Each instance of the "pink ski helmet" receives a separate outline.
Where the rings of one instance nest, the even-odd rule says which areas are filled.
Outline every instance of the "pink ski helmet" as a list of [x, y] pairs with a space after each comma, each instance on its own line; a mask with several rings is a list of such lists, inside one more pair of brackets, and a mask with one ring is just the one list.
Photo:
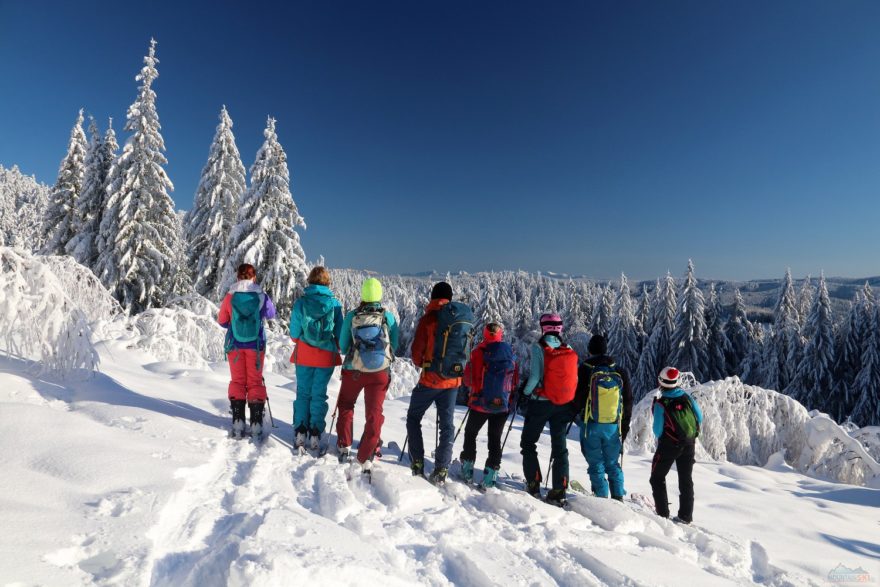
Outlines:
[[546, 313], [541, 315], [539, 322], [542, 330], [542, 334], [561, 334], [563, 330], [563, 324], [562, 319], [558, 314], [552, 313]]

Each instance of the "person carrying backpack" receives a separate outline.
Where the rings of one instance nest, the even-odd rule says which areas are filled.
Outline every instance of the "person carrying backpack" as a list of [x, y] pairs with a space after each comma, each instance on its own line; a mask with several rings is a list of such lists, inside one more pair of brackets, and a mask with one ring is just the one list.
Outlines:
[[325, 420], [328, 409], [327, 398], [327, 387], [335, 366], [340, 365], [339, 342], [343, 320], [341, 305], [330, 289], [330, 275], [326, 268], [318, 266], [311, 270], [304, 293], [294, 304], [291, 315], [289, 333], [296, 345], [290, 361], [296, 365], [297, 394], [294, 403], [294, 443], [297, 448], [305, 447], [307, 433], [311, 449], [316, 450], [320, 448], [320, 439], [326, 425]]
[[249, 406], [252, 437], [258, 437], [262, 434], [263, 408], [267, 395], [263, 375], [263, 366], [266, 344], [263, 320], [275, 318], [276, 310], [272, 301], [256, 282], [255, 268], [249, 264], [241, 264], [237, 270], [237, 281], [225, 296], [221, 304], [218, 315], [218, 323], [226, 329], [225, 350], [230, 369], [231, 379], [228, 389], [228, 395], [232, 411], [232, 435], [241, 438], [245, 428], [245, 403]]
[[653, 431], [658, 440], [657, 449], [652, 462], [650, 481], [657, 515], [668, 518], [670, 513], [665, 479], [674, 462], [678, 472], [680, 499], [678, 515], [673, 521], [689, 524], [693, 521], [694, 494], [692, 474], [695, 457], [695, 446], [702, 422], [703, 415], [696, 401], [679, 387], [680, 373], [675, 367], [665, 367], [660, 373], [658, 379], [661, 395], [653, 401]]
[[517, 384], [518, 371], [514, 352], [510, 344], [503, 341], [503, 329], [498, 323], [489, 323], [484, 329], [482, 342], [472, 351], [470, 361], [465, 370], [465, 380], [470, 388], [467, 421], [464, 432], [464, 446], [460, 456], [462, 475], [465, 481], [472, 482], [476, 455], [476, 438], [483, 426], [488, 421], [488, 443], [489, 453], [483, 472], [482, 487], [494, 487], [501, 464], [501, 438], [507, 418], [512, 408], [511, 395]]
[[633, 396], [628, 372], [620, 366], [616, 365], [614, 359], [607, 354], [607, 341], [603, 335], [593, 335], [588, 344], [589, 356], [579, 369], [578, 386], [575, 403], [577, 409], [576, 421], [580, 429], [580, 440], [582, 453], [587, 460], [592, 492], [598, 497], [608, 498], [609, 492], [613, 499], [622, 501], [625, 494], [623, 472], [619, 462], [622, 447], [629, 430], [633, 401]]
[[428, 408], [434, 403], [438, 412], [439, 426], [439, 438], [434, 467], [429, 480], [437, 485], [445, 483], [452, 454], [454, 434], [454, 410], [457, 393], [467, 361], [473, 326], [473, 314], [471, 308], [465, 304], [452, 301], [453, 293], [452, 288], [447, 282], [439, 282], [432, 288], [431, 299], [417, 325], [411, 351], [413, 363], [421, 368], [420, 379], [412, 393], [407, 414], [406, 424], [412, 475], [424, 477], [424, 448], [421, 427], [421, 421]]
[[366, 425], [358, 447], [357, 458], [363, 473], [369, 474], [372, 468], [372, 459], [378, 444], [384, 419], [383, 404], [390, 381], [390, 368], [399, 339], [399, 327], [394, 315], [381, 306], [382, 286], [378, 279], [368, 278], [362, 285], [361, 302], [358, 308], [347, 313], [343, 323], [340, 339], [340, 350], [345, 356], [338, 402], [337, 445], [340, 461], [348, 459], [352, 442], [352, 426], [355, 402], [363, 389], [365, 398]]
[[527, 492], [540, 499], [540, 486], [543, 479], [537, 455], [537, 444], [545, 425], [549, 423], [551, 437], [552, 489], [546, 496], [546, 502], [562, 507], [566, 504], [566, 491], [569, 480], [569, 465], [566, 438], [567, 427], [574, 418], [574, 401], [578, 378], [578, 355], [562, 341], [563, 322], [558, 314], [548, 313], [540, 316], [541, 339], [531, 347], [530, 374], [522, 394], [529, 400], [521, 437], [521, 451]]

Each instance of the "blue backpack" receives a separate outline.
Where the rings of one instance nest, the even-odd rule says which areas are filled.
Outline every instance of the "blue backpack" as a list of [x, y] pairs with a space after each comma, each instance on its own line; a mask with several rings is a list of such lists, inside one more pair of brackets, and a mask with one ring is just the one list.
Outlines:
[[442, 378], [457, 378], [462, 376], [468, 360], [474, 325], [473, 313], [470, 307], [463, 303], [457, 302], [448, 302], [437, 313], [437, 325], [431, 362], [426, 370], [438, 373]]
[[483, 349], [484, 370], [482, 376], [482, 389], [475, 399], [476, 407], [488, 413], [507, 413], [509, 409], [509, 399], [514, 386], [515, 356], [511, 345], [505, 342], [496, 342], [486, 345]]
[[261, 314], [263, 303], [262, 294], [255, 292], [237, 292], [232, 295], [231, 302], [232, 315], [231, 322], [231, 329], [234, 339], [239, 342], [253, 342], [258, 340], [262, 321]]
[[312, 346], [321, 348], [322, 343], [326, 343], [334, 340], [334, 308], [331, 308], [327, 313], [321, 316], [312, 316], [304, 307], [301, 315], [302, 338], [305, 342]]
[[354, 369], [363, 372], [376, 372], [388, 369], [393, 359], [393, 352], [390, 346], [390, 335], [384, 309], [380, 307], [368, 307], [357, 311], [352, 318], [351, 332], [352, 336], [351, 364]]

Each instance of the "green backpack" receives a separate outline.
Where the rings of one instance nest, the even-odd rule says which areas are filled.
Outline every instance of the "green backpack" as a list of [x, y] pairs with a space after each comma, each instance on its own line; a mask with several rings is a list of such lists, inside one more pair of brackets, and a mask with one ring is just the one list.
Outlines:
[[691, 441], [697, 438], [700, 432], [700, 426], [693, 406], [692, 399], [686, 394], [677, 397], [654, 399], [664, 407], [664, 435], [677, 442]]

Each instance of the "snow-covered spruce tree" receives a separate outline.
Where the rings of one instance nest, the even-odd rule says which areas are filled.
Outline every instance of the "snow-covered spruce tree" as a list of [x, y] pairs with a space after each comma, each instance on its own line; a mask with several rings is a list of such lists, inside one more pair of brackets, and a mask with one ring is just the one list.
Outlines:
[[726, 360], [728, 374], [742, 375], [743, 362], [749, 352], [749, 348], [752, 342], [750, 334], [750, 326], [743, 297], [738, 287], [734, 293], [734, 302], [732, 310], [724, 327], [726, 337], [730, 344]]
[[125, 130], [132, 133], [110, 172], [107, 207], [100, 226], [99, 255], [96, 274], [127, 311], [133, 314], [161, 305], [169, 294], [175, 272], [175, 249], [178, 239], [177, 219], [169, 192], [173, 186], [163, 167], [167, 162], [152, 85], [158, 75], [155, 53], [156, 41], [151, 39], [148, 55], [144, 59], [144, 66], [135, 78], [142, 83], [136, 100], [128, 109]]
[[672, 339], [672, 364], [680, 370], [686, 372], [691, 371], [698, 381], [703, 381], [707, 375], [706, 366], [708, 361], [707, 350], [707, 333], [705, 319], [705, 302], [694, 275], [694, 263], [689, 259], [687, 274], [681, 290]]
[[742, 381], [750, 385], [759, 385], [766, 379], [765, 366], [765, 353], [768, 346], [769, 333], [767, 327], [759, 323], [748, 323], [750, 344], [746, 355], [742, 362], [741, 376]]
[[14, 165], [8, 169], [0, 165], [0, 245], [18, 247], [25, 249], [31, 252], [42, 250], [45, 240], [43, 232], [43, 221], [50, 191], [49, 187], [36, 181], [35, 177], [22, 174], [18, 167]]
[[176, 238], [174, 244], [174, 260], [171, 267], [172, 274], [169, 295], [176, 297], [188, 295], [194, 293], [193, 284], [193, 273], [191, 267], [188, 263], [187, 256], [186, 242], [184, 232], [185, 212], [177, 212], [175, 216], [176, 222]]
[[269, 117], [264, 133], [265, 141], [259, 150], [251, 170], [251, 185], [243, 197], [237, 217], [237, 223], [230, 237], [230, 251], [227, 257], [220, 291], [225, 291], [235, 282], [237, 265], [244, 263], [254, 264], [259, 282], [275, 301], [281, 319], [286, 322], [295, 297], [305, 284], [308, 269], [296, 226], [305, 227], [305, 221], [300, 215], [291, 194], [287, 157], [275, 133], [275, 119]]
[[858, 398], [850, 419], [859, 426], [880, 425], [880, 306], [875, 302], [869, 304], [871, 308], [868, 329], [868, 334], [863, 343], [861, 359], [861, 369], [857, 375], [854, 384], [854, 389]]
[[793, 396], [808, 409], [815, 409], [826, 411], [833, 403], [831, 395], [839, 392], [846, 393], [835, 386], [833, 370], [834, 364], [834, 332], [830, 301], [823, 273], [819, 279], [817, 292], [804, 327], [804, 335], [807, 341], [794, 379], [786, 393]]
[[83, 188], [77, 203], [76, 225], [73, 238], [66, 244], [66, 251], [82, 265], [94, 270], [97, 262], [98, 254], [98, 239], [100, 232], [100, 226], [107, 202], [107, 190], [110, 171], [117, 156], [118, 146], [112, 124], [112, 117], [108, 123], [108, 127], [103, 137], [99, 135], [94, 119], [90, 121], [89, 129], [91, 137], [86, 155]]
[[802, 331], [806, 324], [808, 316], [812, 310], [814, 293], [811, 281], [811, 277], [808, 275], [805, 279], [798, 294], [797, 301], [799, 323]]
[[722, 309], [719, 296], [714, 283], [711, 283], [705, 311], [705, 317], [707, 332], [707, 357], [706, 376], [712, 380], [721, 380], [731, 374], [728, 367], [728, 358], [732, 352], [731, 344], [726, 335], [722, 318], [723, 309]]
[[834, 368], [834, 377], [838, 390], [829, 399], [828, 413], [840, 423], [852, 414], [857, 398], [854, 387], [855, 377], [861, 369], [861, 356], [862, 340], [861, 342], [864, 297], [861, 291], [856, 291], [847, 316], [840, 326], [835, 346], [836, 352]]
[[203, 169], [192, 209], [186, 216], [184, 227], [188, 245], [187, 264], [194, 271], [196, 292], [215, 301], [219, 300], [225, 292], [219, 291], [219, 284], [226, 262], [224, 255], [227, 251], [229, 238], [235, 225], [241, 198], [246, 189], [245, 169], [236, 145], [232, 129], [233, 123], [224, 105], [220, 113], [220, 121], [210, 148], [208, 159]]
[[592, 335], [600, 334], [604, 336], [608, 335], [610, 329], [613, 316], [613, 298], [612, 285], [609, 283], [604, 286], [599, 286], [598, 290], [599, 300], [596, 305], [595, 312], [590, 328]]
[[668, 272], [661, 286], [658, 280], [652, 319], [653, 327], [647, 343], [640, 356], [635, 381], [634, 395], [637, 400], [649, 391], [657, 387], [657, 378], [660, 370], [668, 364], [671, 347], [671, 341], [674, 328], [677, 305], [676, 301], [677, 297], [675, 281]]
[[638, 364], [639, 355], [638, 330], [628, 283], [625, 275], [622, 273], [612, 321], [608, 334], [608, 350], [618, 364], [630, 372], [634, 372]]
[[652, 319], [652, 306], [655, 298], [644, 283], [636, 312], [636, 319], [638, 331], [639, 345], [639, 355], [646, 345], [653, 325], [651, 321]]
[[792, 282], [791, 272], [789, 268], [786, 272], [774, 312], [773, 334], [768, 344], [772, 346], [767, 355], [769, 363], [765, 365], [765, 380], [763, 386], [768, 389], [780, 391], [785, 390], [794, 376], [798, 364], [791, 362], [799, 360], [800, 352], [800, 331], [796, 296]]
[[83, 110], [80, 108], [76, 122], [71, 131], [66, 155], [61, 162], [57, 179], [52, 189], [49, 202], [44, 219], [44, 232], [47, 236], [47, 241], [43, 249], [44, 254], [57, 255], [66, 254], [66, 246], [73, 236], [78, 199], [82, 190], [85, 167], [86, 138], [82, 128], [83, 118]]

